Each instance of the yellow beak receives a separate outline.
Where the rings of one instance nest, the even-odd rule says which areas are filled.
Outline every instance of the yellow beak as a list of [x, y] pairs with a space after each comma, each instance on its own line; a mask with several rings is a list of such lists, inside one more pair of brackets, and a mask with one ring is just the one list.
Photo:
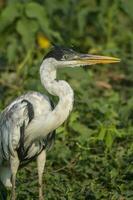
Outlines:
[[120, 59], [119, 58], [104, 56], [95, 55], [85, 54], [79, 54], [79, 56], [76, 56], [74, 60], [76, 60], [77, 64], [93, 65], [94, 64], [104, 64], [115, 63], [120, 62]]

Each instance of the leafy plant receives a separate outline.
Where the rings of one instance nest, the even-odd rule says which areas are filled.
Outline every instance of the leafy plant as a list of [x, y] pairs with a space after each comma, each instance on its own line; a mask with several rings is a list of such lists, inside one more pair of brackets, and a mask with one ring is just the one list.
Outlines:
[[[63, 69], [58, 72], [58, 78], [67, 80], [74, 90], [75, 94], [74, 108], [68, 120], [57, 131], [56, 142], [53, 150], [48, 155], [44, 177], [45, 184], [44, 189], [46, 199], [90, 200], [133, 200], [133, 194], [132, 190], [133, 186], [132, 175], [133, 177], [133, 147], [132, 143], [133, 139], [133, 100], [132, 96], [133, 92], [132, 68], [133, 62], [133, 30], [132, 21], [133, 5], [132, 1], [116, 0], [111, 1], [107, 0], [61, 0], [51, 0], [27, 1], [8, 0], [4, 6], [0, 8], [0, 82], [0, 109], [2, 110], [12, 100], [23, 93], [29, 90], [34, 90], [42, 93], [45, 92], [40, 83], [38, 70], [42, 59], [52, 43], [56, 43], [66, 46], [74, 46], [75, 50], [88, 53], [111, 55], [120, 57], [122, 61], [119, 65], [101, 66], [97, 66], [74, 69]], [[18, 173], [17, 191], [18, 199], [37, 199], [38, 195], [36, 166], [35, 161], [27, 166]], [[0, 185], [0, 199], [6, 193], [2, 185]]]

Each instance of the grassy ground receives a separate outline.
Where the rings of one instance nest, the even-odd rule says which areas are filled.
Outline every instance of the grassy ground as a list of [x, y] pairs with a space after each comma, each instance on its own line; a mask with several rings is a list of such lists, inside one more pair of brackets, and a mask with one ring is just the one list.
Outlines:
[[[32, 90], [45, 92], [40, 83], [39, 76], [39, 66], [43, 56], [49, 49], [51, 41], [66, 46], [74, 46], [77, 51], [114, 56], [122, 58], [121, 64], [90, 67], [82, 69], [64, 69], [58, 72], [58, 78], [67, 80], [71, 85], [75, 93], [74, 109], [69, 118], [64, 125], [57, 130], [56, 141], [52, 150], [48, 153], [45, 171], [43, 178], [45, 183], [44, 188], [44, 192], [47, 200], [133, 200], [133, 106], [133, 74], [133, 33], [133, 1], [115, 0], [111, 1], [107, 0], [77, 0], [73, 1], [69, 0], [62, 0], [62, 2], [55, 0], [50, 1], [48, 0], [37, 2], [32, 0], [19, 3], [18, 1], [7, 1], [6, 7], [1, 4], [0, 25], [0, 86], [0, 107], [1, 111], [12, 99], [26, 91]], [[36, 163], [34, 162], [19, 171], [17, 178], [17, 194], [19, 200], [36, 200], [38, 196], [38, 189]]]

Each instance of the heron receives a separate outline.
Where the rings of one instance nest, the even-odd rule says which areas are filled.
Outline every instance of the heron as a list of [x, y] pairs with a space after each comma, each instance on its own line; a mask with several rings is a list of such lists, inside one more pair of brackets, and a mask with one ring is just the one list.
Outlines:
[[38, 174], [39, 192], [39, 200], [43, 200], [43, 173], [45, 165], [46, 159], [46, 154], [47, 150], [51, 147], [54, 142], [55, 135], [55, 131], [68, 117], [73, 107], [74, 93], [70, 85], [65, 81], [56, 79], [56, 70], [66, 67], [70, 68], [87, 66], [95, 64], [102, 64], [115, 63], [120, 61], [120, 59], [112, 57], [87, 54], [79, 53], [72, 49], [67, 47], [54, 46], [46, 55], [43, 60], [40, 67], [40, 75], [41, 83], [50, 94], [58, 97], [60, 99], [55, 107], [54, 107], [48, 96], [35, 91], [29, 92], [17, 98], [6, 107], [0, 114], [0, 179], [3, 184], [7, 187], [11, 187], [11, 200], [15, 200], [16, 198], [15, 190], [16, 186], [16, 177], [18, 169], [22, 166], [26, 164], [31, 160], [36, 159], [37, 165]]

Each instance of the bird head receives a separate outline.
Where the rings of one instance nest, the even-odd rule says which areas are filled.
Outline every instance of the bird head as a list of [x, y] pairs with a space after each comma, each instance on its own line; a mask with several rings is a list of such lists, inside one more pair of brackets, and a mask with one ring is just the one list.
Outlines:
[[54, 46], [50, 52], [45, 56], [45, 59], [49, 59], [51, 63], [52, 61], [55, 67], [56, 65], [58, 68], [69, 67], [85, 66], [89, 65], [100, 64], [104, 64], [115, 63], [120, 62], [120, 59], [118, 58], [106, 56], [95, 55], [87, 54], [78, 53], [72, 49], [68, 48], [61, 47], [57, 46]]

